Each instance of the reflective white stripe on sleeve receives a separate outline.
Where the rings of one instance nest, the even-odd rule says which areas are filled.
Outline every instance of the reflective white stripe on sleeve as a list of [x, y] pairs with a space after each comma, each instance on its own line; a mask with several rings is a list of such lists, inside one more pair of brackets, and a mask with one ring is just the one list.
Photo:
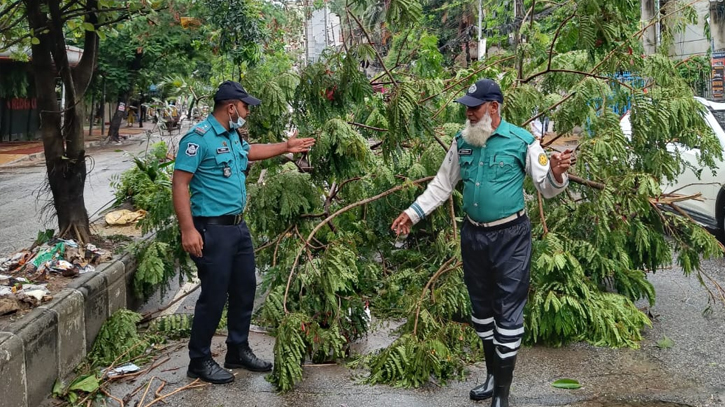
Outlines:
[[451, 146], [442, 163], [436, 176], [428, 185], [424, 193], [418, 197], [413, 205], [404, 211], [415, 225], [422, 219], [429, 214], [449, 198], [454, 188], [461, 179], [460, 174], [460, 168], [457, 144], [454, 138]]
[[554, 197], [563, 191], [568, 185], [568, 177], [566, 173], [562, 174], [563, 183], [556, 182], [550, 168], [549, 157], [541, 146], [539, 140], [536, 140], [528, 146], [526, 160], [526, 171], [531, 177], [537, 190], [547, 199]]

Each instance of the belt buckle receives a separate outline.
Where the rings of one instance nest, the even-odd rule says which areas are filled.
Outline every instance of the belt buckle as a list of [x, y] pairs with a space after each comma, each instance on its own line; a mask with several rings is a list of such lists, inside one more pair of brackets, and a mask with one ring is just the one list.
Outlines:
[[234, 224], [237, 225], [241, 223], [243, 219], [243, 214], [239, 213], [241, 214], [234, 215]]

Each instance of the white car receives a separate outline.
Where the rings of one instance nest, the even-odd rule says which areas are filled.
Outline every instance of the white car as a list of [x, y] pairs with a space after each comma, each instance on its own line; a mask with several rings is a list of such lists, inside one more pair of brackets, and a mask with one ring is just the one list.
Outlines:
[[[690, 215], [693, 219], [707, 228], [718, 232], [719, 237], [725, 241], [725, 190], [724, 186], [725, 176], [722, 171], [725, 170], [725, 162], [716, 160], [718, 174], [714, 175], [711, 170], [700, 171], [700, 179], [691, 168], [687, 168], [674, 181], [661, 185], [663, 193], [674, 192], [683, 195], [693, 195], [701, 192], [703, 200], [690, 200], [679, 202], [678, 206]], [[712, 102], [696, 96], [697, 100], [708, 108], [704, 118], [720, 142], [721, 146], [725, 149], [725, 103]], [[695, 168], [701, 167], [697, 158], [700, 153], [699, 148], [688, 148], [681, 145], [672, 144], [667, 147], [669, 151], [679, 150], [681, 157]], [[619, 122], [626, 137], [631, 137], [631, 126], [629, 112]]]

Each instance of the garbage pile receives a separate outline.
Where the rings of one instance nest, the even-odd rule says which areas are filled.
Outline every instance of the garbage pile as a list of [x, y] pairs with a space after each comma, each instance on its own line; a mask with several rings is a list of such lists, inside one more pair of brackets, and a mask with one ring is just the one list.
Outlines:
[[36, 307], [42, 303], [52, 300], [51, 294], [47, 287], [48, 282], [56, 275], [73, 278], [85, 273], [95, 272], [97, 265], [111, 259], [112, 255], [109, 251], [101, 249], [90, 243], [81, 248], [74, 240], [54, 239], [49, 242], [40, 246], [21, 251], [8, 258], [0, 258], [0, 316], [13, 313], [19, 310]]

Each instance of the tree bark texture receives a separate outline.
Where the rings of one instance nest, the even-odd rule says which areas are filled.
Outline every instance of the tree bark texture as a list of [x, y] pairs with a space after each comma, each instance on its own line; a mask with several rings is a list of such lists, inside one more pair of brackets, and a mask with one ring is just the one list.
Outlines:
[[[64, 19], [62, 13], [60, 0], [24, 0], [29, 26], [36, 32], [39, 43], [32, 45], [32, 65], [35, 83], [37, 103], [40, 115], [40, 127], [46, 160], [48, 181], [58, 222], [59, 236], [77, 239], [88, 243], [90, 236], [89, 222], [84, 200], [84, 189], [87, 172], [84, 144], [82, 98], [88, 88], [96, 64], [98, 41], [95, 31], [86, 31], [84, 43], [84, 53], [78, 65], [71, 69], [67, 56], [66, 43], [63, 30]], [[86, 4], [86, 22], [96, 25], [97, 21], [96, 11], [98, 7], [97, 0], [88, 0]], [[65, 110], [61, 111], [56, 96], [56, 80], [59, 76], [65, 89]]]

